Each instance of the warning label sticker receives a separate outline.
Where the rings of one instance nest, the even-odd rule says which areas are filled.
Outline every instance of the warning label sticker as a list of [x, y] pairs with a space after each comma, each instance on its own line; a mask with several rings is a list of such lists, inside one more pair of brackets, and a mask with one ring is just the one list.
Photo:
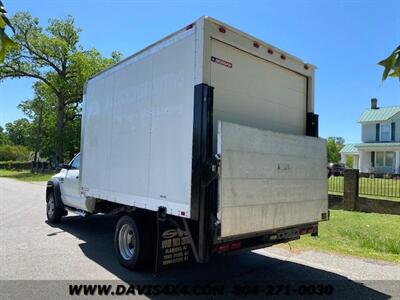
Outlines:
[[219, 58], [217, 58], [213, 56], [211, 56], [211, 61], [224, 66], [230, 68], [232, 68], [232, 63]]

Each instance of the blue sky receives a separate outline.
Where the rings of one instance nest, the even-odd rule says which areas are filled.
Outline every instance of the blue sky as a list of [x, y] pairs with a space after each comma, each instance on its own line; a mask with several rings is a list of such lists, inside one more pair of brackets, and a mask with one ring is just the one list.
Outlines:
[[[93, 1], [69, 0], [3, 0], [10, 16], [18, 11], [27, 11], [40, 18], [42, 25], [50, 18], [62, 18], [69, 14], [75, 17], [77, 26], [83, 29], [81, 36], [81, 43], [86, 48], [95, 47], [105, 55], [109, 55], [113, 50], [118, 50], [127, 56], [170, 33], [190, 23], [202, 15], [209, 15], [280, 48], [317, 66], [315, 91], [316, 111], [320, 116], [320, 135], [324, 137], [333, 136], [343, 136], [347, 142], [358, 142], [360, 138], [360, 129], [356, 120], [365, 108], [369, 107], [370, 98], [376, 97], [380, 106], [400, 105], [400, 82], [392, 79], [381, 83], [382, 68], [375, 63], [387, 56], [400, 42], [400, 0], [376, 1], [234, 1], [166, 1], [102, 0]], [[0, 83], [0, 126], [24, 115], [15, 107], [22, 101], [32, 97], [31, 80], [8, 80]]]

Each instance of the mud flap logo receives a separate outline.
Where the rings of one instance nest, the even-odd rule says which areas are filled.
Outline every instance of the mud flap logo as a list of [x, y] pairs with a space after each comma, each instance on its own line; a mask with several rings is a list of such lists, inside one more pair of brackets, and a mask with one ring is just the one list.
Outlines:
[[179, 229], [173, 229], [167, 230], [163, 232], [162, 237], [164, 239], [169, 239], [173, 238], [178, 237], [188, 236], [187, 232], [182, 230], [178, 228]]
[[193, 261], [193, 256], [191, 247], [190, 242], [190, 238], [189, 234], [185, 231], [174, 226], [167, 221], [163, 222], [159, 222], [159, 230], [160, 234], [158, 247], [158, 262], [157, 269], [159, 270], [171, 265], [186, 263]]

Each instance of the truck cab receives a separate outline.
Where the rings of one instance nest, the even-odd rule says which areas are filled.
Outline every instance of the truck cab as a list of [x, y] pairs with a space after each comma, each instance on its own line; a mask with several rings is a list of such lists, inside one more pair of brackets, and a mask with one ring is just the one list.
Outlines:
[[[67, 213], [66, 209], [72, 210], [77, 212], [81, 211], [82, 214], [88, 213], [88, 208], [86, 204], [86, 197], [84, 197], [80, 191], [79, 183], [80, 167], [80, 152], [67, 164], [63, 164], [59, 173], [55, 174], [48, 182], [48, 191], [50, 187], [52, 191], [47, 193], [47, 214], [49, 218], [57, 222], [59, 221], [61, 217]], [[56, 193], [59, 195], [54, 195]], [[58, 203], [54, 202], [58, 201]]]

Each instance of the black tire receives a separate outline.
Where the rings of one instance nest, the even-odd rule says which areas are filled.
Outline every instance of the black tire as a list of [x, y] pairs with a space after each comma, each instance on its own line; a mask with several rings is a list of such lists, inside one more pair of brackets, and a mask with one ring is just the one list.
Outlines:
[[153, 252], [154, 253], [151, 241], [154, 237], [153, 233], [147, 236], [145, 230], [147, 222], [140, 216], [123, 215], [118, 221], [116, 226], [114, 238], [114, 245], [117, 257], [121, 265], [131, 270], [146, 267], [151, 260]]
[[47, 219], [49, 223], [54, 224], [59, 223], [61, 220], [62, 216], [66, 215], [66, 211], [62, 208], [60, 206], [54, 194], [54, 191], [50, 191], [47, 193], [46, 200], [46, 211]]

